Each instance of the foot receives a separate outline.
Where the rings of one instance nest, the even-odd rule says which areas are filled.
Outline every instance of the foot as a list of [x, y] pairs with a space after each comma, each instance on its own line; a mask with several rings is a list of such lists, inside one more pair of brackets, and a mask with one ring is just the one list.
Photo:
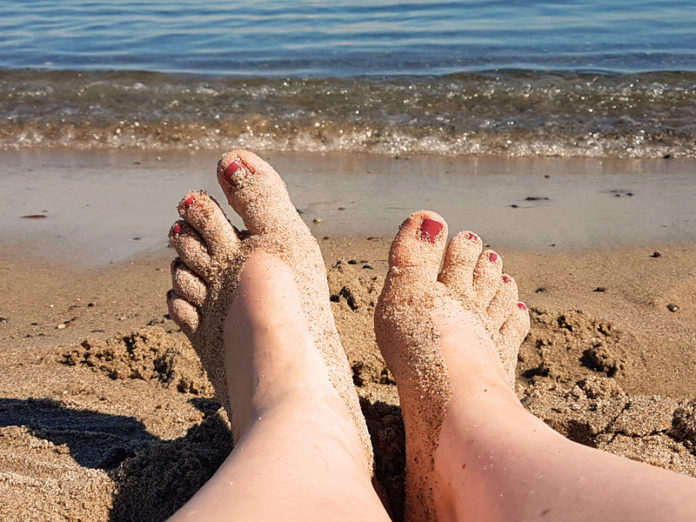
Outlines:
[[217, 202], [203, 192], [188, 193], [177, 206], [182, 220], [176, 222], [169, 233], [170, 241], [178, 255], [172, 265], [173, 288], [167, 298], [171, 317], [187, 335], [201, 359], [218, 396], [228, 413], [236, 443], [254, 422], [279, 401], [304, 400], [309, 393], [323, 392], [325, 382], [353, 420], [362, 444], [367, 468], [372, 470], [372, 449], [347, 360], [340, 343], [329, 304], [329, 293], [323, 261], [318, 245], [291, 202], [284, 183], [272, 167], [252, 153], [238, 150], [223, 155], [218, 165], [218, 180], [231, 206], [242, 218], [249, 232], [239, 233], [229, 222]]
[[403, 223], [390, 251], [389, 270], [375, 313], [375, 328], [378, 345], [397, 382], [406, 430], [407, 469], [405, 510], [411, 520], [434, 520], [447, 515], [438, 505], [442, 484], [438, 484], [436, 457], [442, 424], [450, 413], [450, 403], [483, 392], [499, 395], [503, 400], [516, 401], [513, 389], [518, 349], [529, 328], [527, 306], [517, 301], [517, 288], [514, 278], [502, 273], [502, 260], [496, 252], [482, 249], [482, 240], [473, 232], [461, 232], [447, 245], [447, 225], [439, 215], [427, 210], [412, 215]]

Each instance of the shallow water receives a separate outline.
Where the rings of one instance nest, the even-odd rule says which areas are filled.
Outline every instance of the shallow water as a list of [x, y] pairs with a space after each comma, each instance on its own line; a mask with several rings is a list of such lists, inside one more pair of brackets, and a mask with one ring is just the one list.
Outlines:
[[663, 72], [626, 75], [567, 74], [512, 71], [484, 74], [465, 73], [439, 77], [374, 77], [311, 79], [241, 79], [182, 76], [157, 73], [0, 71], [0, 148], [67, 147], [89, 149], [112, 149], [116, 148], [218, 150], [239, 146], [260, 150], [347, 151], [386, 153], [491, 154], [512, 156], [689, 157], [696, 157], [696, 73]]

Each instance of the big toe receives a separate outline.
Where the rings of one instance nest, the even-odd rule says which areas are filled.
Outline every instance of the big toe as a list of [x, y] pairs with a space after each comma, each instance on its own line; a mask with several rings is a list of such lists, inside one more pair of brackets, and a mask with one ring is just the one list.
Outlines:
[[413, 278], [431, 282], [436, 282], [447, 237], [447, 225], [443, 218], [434, 212], [423, 210], [411, 215], [403, 222], [391, 247], [389, 257], [389, 269], [388, 278], [401, 277]]
[[218, 180], [230, 204], [241, 217], [250, 233], [256, 235], [272, 233], [280, 233], [286, 236], [295, 232], [310, 233], [291, 201], [285, 184], [277, 172], [266, 162], [253, 153], [243, 150], [234, 150], [223, 155], [218, 164]]

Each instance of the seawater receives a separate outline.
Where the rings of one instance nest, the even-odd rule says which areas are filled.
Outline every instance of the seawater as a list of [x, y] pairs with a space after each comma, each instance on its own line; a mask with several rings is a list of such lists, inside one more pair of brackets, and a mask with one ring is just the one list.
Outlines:
[[66, 147], [79, 148], [161, 148], [215, 149], [238, 145], [262, 149], [412, 153], [651, 157], [695, 157], [696, 148], [696, 1], [589, 1], [568, 3], [531, 1], [411, 2], [170, 1], [4, 0], [0, 3], [0, 148]]

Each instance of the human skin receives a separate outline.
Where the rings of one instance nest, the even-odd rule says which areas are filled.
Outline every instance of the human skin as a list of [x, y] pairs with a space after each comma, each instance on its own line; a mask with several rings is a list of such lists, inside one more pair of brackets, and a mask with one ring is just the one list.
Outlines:
[[629, 521], [692, 520], [696, 512], [695, 479], [589, 448], [566, 439], [524, 409], [512, 389], [518, 347], [528, 331], [529, 320], [525, 305], [517, 302], [517, 290], [511, 277], [502, 273], [502, 258], [491, 251], [482, 251], [480, 238], [471, 232], [460, 233], [448, 244], [446, 222], [434, 212], [422, 211], [411, 215], [403, 224], [391, 248], [389, 272], [375, 314], [377, 341], [396, 380], [405, 421], [407, 462], [405, 513], [407, 520], [624, 520]]
[[352, 376], [331, 315], [325, 270], [319, 247], [298, 215], [278, 174], [260, 158], [243, 150], [224, 155], [218, 167], [218, 179], [232, 207], [241, 215], [249, 232], [241, 234], [233, 228], [216, 202], [205, 193], [193, 192], [183, 197], [178, 209], [182, 219], [171, 228], [170, 241], [179, 255], [172, 265], [172, 288], [167, 298], [171, 316], [192, 341], [231, 420], [235, 448], [213, 477], [175, 514], [174, 519], [211, 520], [389, 520], [373, 485], [371, 444], [352, 381]]

